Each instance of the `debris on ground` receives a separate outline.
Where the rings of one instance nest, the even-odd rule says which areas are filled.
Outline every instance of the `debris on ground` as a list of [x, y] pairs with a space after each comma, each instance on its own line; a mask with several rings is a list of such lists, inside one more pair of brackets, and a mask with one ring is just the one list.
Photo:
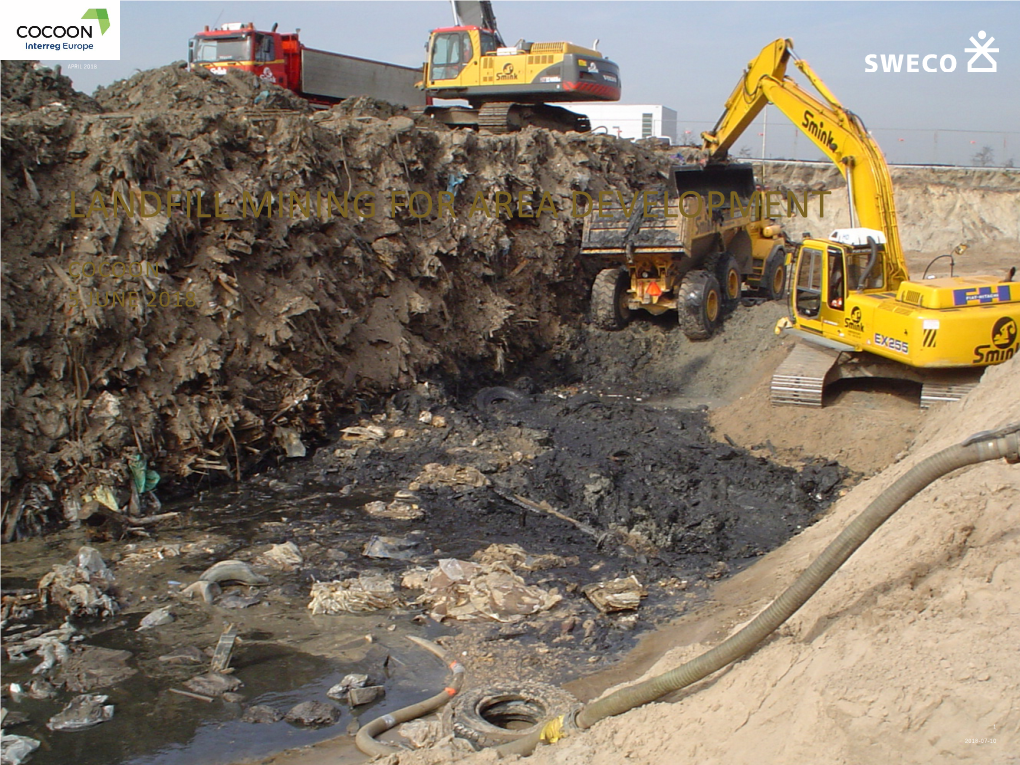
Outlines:
[[410, 721], [400, 725], [397, 731], [399, 735], [407, 739], [413, 749], [418, 749], [433, 746], [443, 734], [442, 722], [438, 720], [419, 720]]
[[278, 722], [283, 719], [283, 714], [277, 710], [267, 705], [258, 704], [260, 705], [253, 705], [247, 708], [241, 718], [242, 722], [254, 724], [269, 724]]
[[96, 689], [116, 686], [137, 673], [137, 669], [127, 665], [133, 654], [129, 651], [89, 645], [83, 645], [73, 649], [69, 657], [64, 661], [56, 678], [57, 682], [67, 686], [67, 690], [76, 693], [87, 693]]
[[11, 734], [4, 732], [0, 736], [0, 764], [5, 765], [22, 765], [32, 753], [40, 747], [40, 742], [29, 737]]
[[379, 574], [364, 573], [354, 578], [331, 582], [315, 582], [311, 588], [311, 601], [308, 606], [313, 615], [322, 614], [363, 613], [400, 606], [401, 600], [391, 577]]
[[323, 727], [335, 724], [341, 718], [341, 710], [333, 705], [317, 701], [307, 701], [298, 704], [287, 712], [283, 719], [290, 723], [310, 727]]
[[348, 691], [347, 700], [351, 707], [361, 706], [375, 702], [385, 696], [385, 687], [380, 685], [371, 686], [353, 687]]
[[535, 571], [579, 565], [579, 560], [577, 556], [564, 557], [553, 554], [541, 554], [537, 555], [529, 554], [519, 544], [502, 544], [494, 543], [488, 547], [473, 554], [471, 560], [483, 566], [490, 566], [500, 563], [516, 570]]
[[421, 554], [420, 549], [423, 542], [424, 532], [416, 531], [402, 537], [375, 535], [365, 544], [362, 553], [365, 557], [380, 559], [386, 559], [409, 560]]
[[290, 541], [280, 544], [276, 544], [256, 557], [254, 561], [257, 565], [269, 566], [285, 572], [292, 571], [303, 563], [303, 557], [299, 548], [294, 542]]
[[136, 631], [144, 631], [171, 623], [176, 619], [168, 606], [156, 609], [145, 616], [141, 621], [139, 626]]
[[647, 591], [640, 583], [635, 575], [624, 578], [619, 578], [582, 587], [582, 593], [603, 613], [608, 613], [638, 609], [642, 598], [647, 596]]
[[199, 694], [216, 697], [244, 686], [241, 680], [231, 675], [219, 673], [210, 673], [196, 676], [184, 683], [186, 688]]
[[220, 583], [227, 582], [237, 582], [250, 585], [263, 585], [269, 582], [268, 578], [254, 572], [248, 563], [237, 560], [228, 560], [218, 562], [204, 572], [200, 577], [200, 581]]
[[471, 466], [455, 465], [441, 465], [437, 463], [429, 463], [424, 466], [421, 472], [409, 485], [409, 490], [416, 491], [424, 487], [445, 487], [458, 489], [475, 488], [488, 486], [490, 482], [477, 468]]
[[118, 602], [110, 592], [115, 580], [112, 571], [108, 568], [96, 549], [83, 546], [75, 559], [66, 564], [58, 564], [40, 580], [38, 586], [43, 607], [51, 601], [73, 616], [83, 616], [104, 617], [116, 614], [120, 609]]
[[337, 684], [331, 687], [327, 692], [327, 696], [336, 700], [347, 700], [349, 692], [354, 689], [359, 689], [368, 686], [369, 678], [368, 674], [348, 674]]
[[418, 504], [401, 500], [394, 500], [389, 503], [378, 501], [369, 502], [364, 507], [365, 512], [373, 517], [395, 520], [419, 520], [425, 515], [424, 511]]
[[535, 613], [550, 609], [563, 599], [556, 589], [547, 590], [529, 585], [504, 564], [482, 565], [454, 559], [442, 559], [424, 580], [424, 592], [417, 601], [430, 607], [429, 615], [438, 622], [448, 618], [461, 621], [490, 620], [500, 622], [515, 622]]
[[76, 697], [48, 721], [46, 727], [54, 731], [72, 731], [86, 729], [112, 719], [114, 712], [114, 706], [105, 704], [109, 696], [94, 694], [83, 694]]

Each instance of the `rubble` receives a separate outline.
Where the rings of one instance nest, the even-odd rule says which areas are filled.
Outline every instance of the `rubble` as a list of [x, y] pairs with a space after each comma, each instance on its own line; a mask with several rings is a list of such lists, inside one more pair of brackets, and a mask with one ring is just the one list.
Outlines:
[[438, 622], [448, 618], [463, 621], [478, 621], [517, 622], [532, 614], [550, 609], [563, 599], [556, 589], [548, 590], [528, 585], [508, 567], [500, 563], [485, 566], [454, 559], [442, 559], [424, 580], [424, 592], [417, 601], [430, 607], [430, 616]]
[[348, 674], [337, 684], [331, 687], [327, 692], [327, 697], [339, 700], [347, 700], [348, 695], [351, 690], [363, 688], [367, 686], [369, 682], [369, 676], [365, 674]]
[[144, 631], [168, 624], [174, 622], [174, 616], [168, 607], [161, 607], [149, 613], [141, 620], [140, 625], [136, 631]]
[[21, 765], [40, 745], [40, 741], [23, 736], [5, 733], [0, 734], [0, 764], [5, 765]]
[[114, 712], [114, 706], [105, 703], [108, 699], [107, 695], [83, 694], [76, 697], [46, 723], [46, 727], [54, 731], [74, 731], [89, 728], [112, 719]]
[[119, 612], [119, 604], [109, 591], [114, 582], [114, 576], [95, 549], [90, 547], [81, 547], [76, 558], [65, 565], [59, 564], [41, 579], [38, 585], [43, 606], [52, 601], [72, 615], [105, 617]]
[[307, 608], [314, 614], [364, 613], [399, 606], [401, 601], [391, 578], [384, 575], [364, 573], [358, 577], [334, 582], [315, 582], [311, 588], [311, 600]]
[[580, 591], [603, 613], [609, 613], [628, 610], [636, 610], [640, 605], [641, 599], [648, 594], [646, 589], [641, 585], [636, 576], [624, 577], [585, 586]]
[[295, 543], [290, 541], [275, 545], [255, 558], [255, 563], [260, 565], [271, 566], [285, 572], [292, 571], [303, 563], [303, 558], [300, 550]]
[[289, 723], [311, 727], [323, 727], [335, 724], [339, 719], [341, 715], [340, 709], [330, 704], [316, 701], [306, 701], [295, 706], [287, 712], [284, 718]]
[[246, 709], [241, 719], [242, 722], [254, 724], [269, 724], [277, 722], [283, 719], [283, 714], [277, 710], [266, 705], [258, 704], [260, 705], [253, 705]]

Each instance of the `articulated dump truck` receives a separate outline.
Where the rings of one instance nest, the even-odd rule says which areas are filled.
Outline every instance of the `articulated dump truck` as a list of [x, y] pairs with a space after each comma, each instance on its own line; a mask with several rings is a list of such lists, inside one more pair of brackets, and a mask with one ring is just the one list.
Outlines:
[[726, 314], [738, 305], [745, 285], [767, 299], [781, 300], [785, 293], [787, 262], [786, 239], [779, 223], [764, 216], [751, 165], [742, 164], [675, 167], [663, 187], [645, 190], [629, 195], [603, 192], [586, 210], [581, 253], [605, 265], [594, 281], [591, 294], [591, 311], [594, 324], [606, 330], [620, 329], [628, 322], [632, 311], [642, 309], [656, 315], [677, 310], [680, 326], [690, 340], [710, 338]]

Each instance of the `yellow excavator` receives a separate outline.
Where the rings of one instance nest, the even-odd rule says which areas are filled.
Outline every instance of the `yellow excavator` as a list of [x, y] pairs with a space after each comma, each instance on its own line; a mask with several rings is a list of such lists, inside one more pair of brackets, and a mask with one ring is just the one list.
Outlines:
[[[891, 178], [883, 155], [858, 116], [843, 106], [805, 62], [794, 56], [792, 40], [780, 38], [764, 48], [748, 67], [727, 101], [724, 112], [713, 130], [702, 134], [708, 159], [720, 160], [768, 102], [774, 105], [835, 163], [848, 184], [850, 227], [833, 231], [827, 239], [806, 237], [797, 247], [789, 292], [790, 317], [780, 320], [775, 331], [802, 339], [772, 377], [772, 404], [821, 406], [825, 386], [839, 378], [868, 377], [903, 379], [922, 383], [921, 406], [960, 399], [978, 380], [983, 367], [1005, 361], [1017, 353], [1020, 316], [1020, 283], [1013, 282], [1015, 268], [1001, 278], [993, 276], [947, 277], [910, 282], [899, 237]], [[790, 59], [822, 97], [816, 99], [785, 74]]]
[[506, 46], [500, 36], [490, 2], [453, 2], [455, 26], [431, 31], [421, 87], [430, 98], [467, 100], [471, 107], [429, 105], [424, 112], [452, 127], [476, 127], [495, 133], [511, 132], [530, 125], [554, 130], [588, 132], [591, 124], [586, 116], [550, 104], [557, 102], [618, 101], [621, 91], [619, 67], [595, 50], [564, 42], [529, 42], [522, 39], [512, 46]]

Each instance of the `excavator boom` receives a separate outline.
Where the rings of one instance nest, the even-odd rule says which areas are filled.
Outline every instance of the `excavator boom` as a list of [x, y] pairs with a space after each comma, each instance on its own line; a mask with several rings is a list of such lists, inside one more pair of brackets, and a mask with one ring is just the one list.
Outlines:
[[[844, 377], [889, 377], [922, 383], [922, 404], [959, 398], [975, 381], [982, 367], [1010, 359], [1020, 348], [1020, 286], [1007, 277], [981, 276], [910, 282], [899, 236], [891, 178], [885, 159], [859, 117], [843, 106], [805, 61], [795, 58], [791, 39], [779, 39], [766, 46], [749, 65], [726, 102], [724, 112], [712, 131], [703, 134], [703, 150], [709, 163], [725, 161], [729, 149], [768, 103], [776, 106], [832, 161], [847, 181], [851, 228], [833, 231], [827, 239], [806, 238], [799, 246], [790, 291], [791, 318], [781, 320], [776, 331], [804, 340], [773, 374], [772, 393], [773, 403], [821, 406], [825, 384]], [[809, 94], [785, 73], [791, 58], [819, 95]]]
[[[704, 149], [711, 160], [723, 160], [730, 148], [767, 104], [772, 103], [833, 161], [847, 181], [850, 203], [850, 228], [866, 228], [882, 232], [885, 237], [884, 284], [893, 289], [908, 278], [906, 264], [899, 238], [891, 178], [882, 152], [868, 133], [860, 118], [842, 105], [805, 62], [794, 58], [792, 40], [782, 39], [767, 45], [748, 67], [727, 101], [724, 112], [712, 131], [703, 133]], [[791, 58], [821, 96], [821, 100], [811, 95], [785, 74]]]

